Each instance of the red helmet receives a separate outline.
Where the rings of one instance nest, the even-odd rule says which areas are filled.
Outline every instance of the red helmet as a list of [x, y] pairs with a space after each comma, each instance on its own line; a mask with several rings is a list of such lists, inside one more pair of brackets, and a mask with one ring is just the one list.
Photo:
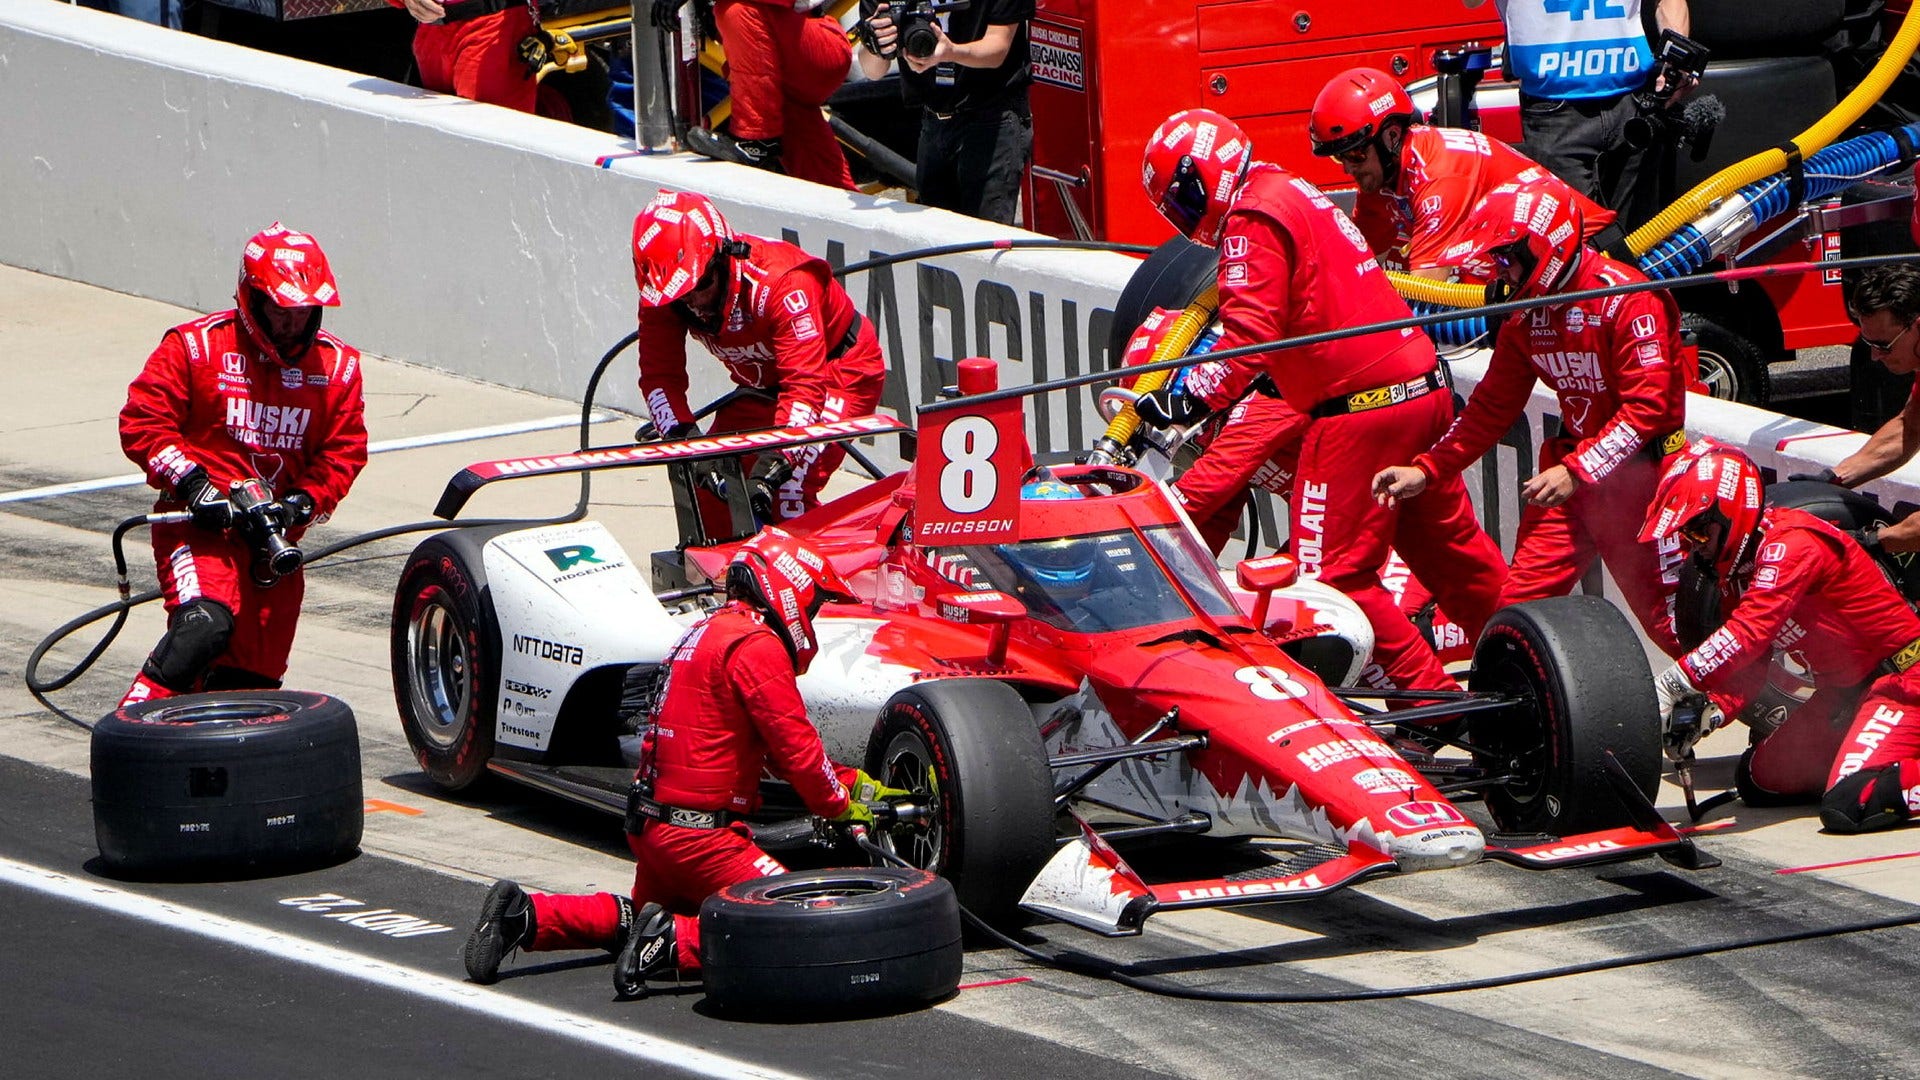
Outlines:
[[762, 609], [794, 658], [796, 674], [805, 673], [818, 648], [811, 621], [825, 599], [856, 600], [851, 588], [824, 557], [781, 529], [768, 527], [740, 546], [727, 567], [728, 595], [737, 596]]
[[[236, 292], [237, 316], [243, 331], [273, 362], [296, 365], [316, 337], [321, 324], [320, 307], [340, 305], [337, 285], [324, 252], [310, 235], [288, 229], [278, 222], [250, 238], [245, 248]], [[303, 312], [304, 318], [290, 320], [269, 315], [267, 306]]]
[[632, 246], [636, 279], [642, 307], [661, 307], [692, 292], [718, 255], [727, 255], [734, 235], [725, 219], [709, 199], [700, 194], [661, 189], [652, 201], [635, 217]]
[[[1710, 559], [1722, 582], [1751, 555], [1763, 509], [1763, 481], [1759, 469], [1742, 451], [1709, 439], [1698, 440], [1678, 456], [1661, 479], [1638, 537], [1641, 542], [1660, 542], [1678, 533]], [[1717, 537], [1712, 527], [1720, 526]]]
[[1251, 142], [1236, 122], [1210, 109], [1190, 109], [1172, 115], [1151, 136], [1143, 160], [1143, 183], [1151, 202], [1182, 234], [1200, 244], [1217, 244], [1234, 194], [1251, 161]]
[[[1516, 180], [1499, 185], [1474, 207], [1461, 229], [1462, 240], [1445, 251], [1442, 260], [1460, 266], [1463, 276], [1489, 282], [1489, 303], [1514, 297], [1542, 296], [1556, 291], [1571, 277], [1584, 244], [1582, 215], [1571, 189], [1547, 173], [1530, 170]], [[1511, 264], [1520, 267], [1521, 281], [1510, 289], [1502, 271]]]
[[1357, 67], [1339, 73], [1325, 85], [1315, 99], [1309, 118], [1309, 136], [1315, 156], [1333, 156], [1357, 149], [1376, 138], [1387, 122], [1397, 120], [1410, 124], [1421, 122], [1422, 116], [1404, 87], [1386, 72], [1367, 67]]

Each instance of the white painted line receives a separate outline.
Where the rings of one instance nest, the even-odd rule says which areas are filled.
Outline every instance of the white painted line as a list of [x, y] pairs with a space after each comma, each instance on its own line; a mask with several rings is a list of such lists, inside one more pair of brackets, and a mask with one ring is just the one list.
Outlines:
[[123, 916], [156, 924], [488, 1016], [686, 1072], [718, 1078], [750, 1077], [762, 1080], [800, 1080], [796, 1076], [683, 1043], [583, 1017], [455, 979], [423, 972], [233, 919], [124, 890], [109, 883], [78, 878], [0, 856], [0, 881]]
[[[371, 443], [368, 451], [372, 454], [520, 434], [578, 425], [580, 417], [576, 414], [460, 430], [444, 433], [387, 440]], [[136, 473], [0, 493], [0, 504], [40, 499], [145, 484], [145, 475]], [[591, 421], [596, 424], [622, 419], [618, 414], [595, 412]]]

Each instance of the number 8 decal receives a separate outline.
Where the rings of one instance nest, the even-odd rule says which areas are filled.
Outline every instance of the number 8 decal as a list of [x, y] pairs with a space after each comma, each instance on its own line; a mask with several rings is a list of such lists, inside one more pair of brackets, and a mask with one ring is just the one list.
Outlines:
[[944, 426], [941, 434], [941, 450], [947, 462], [940, 474], [939, 496], [944, 507], [953, 513], [968, 514], [977, 513], [992, 505], [998, 491], [998, 478], [991, 458], [999, 444], [999, 433], [989, 419], [983, 416], [960, 416]]

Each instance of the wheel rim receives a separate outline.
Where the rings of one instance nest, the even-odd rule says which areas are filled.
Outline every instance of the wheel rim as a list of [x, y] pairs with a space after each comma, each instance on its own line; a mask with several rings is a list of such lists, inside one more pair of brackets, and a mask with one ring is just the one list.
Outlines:
[[916, 730], [897, 732], [886, 745], [881, 758], [881, 777], [886, 786], [929, 793], [930, 824], [925, 827], [903, 826], [881, 833], [876, 840], [882, 849], [919, 869], [940, 874], [945, 864], [944, 795], [939, 786], [932, 749]]
[[451, 749], [460, 739], [468, 722], [474, 692], [472, 662], [465, 633], [443, 590], [433, 586], [420, 594], [409, 621], [407, 644], [408, 679], [416, 726], [421, 736], [439, 749]]
[[894, 882], [867, 878], [848, 877], [815, 880], [791, 884], [780, 884], [767, 889], [764, 895], [767, 900], [802, 907], [811, 906], [818, 901], [859, 897], [886, 893], [894, 888]]
[[201, 701], [156, 709], [147, 713], [143, 718], [148, 723], [181, 724], [237, 720], [249, 720], [284, 715], [289, 710], [286, 703], [261, 699], [229, 698], [229, 699]]
[[1699, 374], [1701, 381], [1708, 385], [1712, 398], [1731, 401], [1739, 399], [1741, 387], [1738, 371], [1721, 353], [1703, 349], [1699, 351]]
[[[1498, 793], [1523, 814], [1546, 797], [1552, 760], [1551, 748], [1543, 727], [1528, 731], [1513, 723], [1494, 731], [1478, 731], [1473, 738], [1475, 749], [1489, 768], [1514, 777], [1506, 784], [1490, 789], [1489, 794]], [[1541, 698], [1540, 689], [1525, 665], [1510, 657], [1505, 656], [1481, 668], [1484, 673], [1491, 676], [1496, 688], [1512, 691], [1531, 700], [1535, 711]], [[1549, 813], [1557, 814], [1557, 806], [1549, 802]]]

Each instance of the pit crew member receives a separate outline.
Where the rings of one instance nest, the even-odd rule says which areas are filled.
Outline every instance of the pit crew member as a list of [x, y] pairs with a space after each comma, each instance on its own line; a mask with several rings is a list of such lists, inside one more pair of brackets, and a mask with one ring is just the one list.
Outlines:
[[404, 8], [416, 21], [412, 50], [424, 89], [566, 121], [572, 118], [571, 110], [557, 88], [549, 88], [536, 81], [519, 54], [519, 44], [536, 30], [534, 6], [520, 0], [387, 0], [390, 5]]
[[[1434, 477], [1454, 477], [1492, 448], [1523, 413], [1536, 383], [1543, 380], [1557, 394], [1563, 434], [1542, 443], [1537, 473], [1520, 488], [1525, 503], [1510, 571], [1500, 602], [1506, 604], [1570, 593], [1597, 556], [1605, 563], [1649, 638], [1670, 657], [1683, 652], [1674, 625], [1673, 582], [1663, 582], [1659, 550], [1638, 541], [1633, 524], [1645, 517], [1667, 455], [1684, 445], [1686, 375], [1680, 360], [1679, 313], [1671, 295], [1661, 290], [1551, 305], [1510, 313], [1498, 327], [1491, 360], [1460, 418], [1437, 443], [1405, 465], [1384, 469], [1374, 479], [1375, 496], [1386, 506], [1417, 497]], [[1583, 244], [1580, 211], [1564, 184], [1542, 175], [1495, 188], [1470, 215], [1462, 242], [1450, 251], [1476, 278], [1489, 278], [1489, 301], [1547, 296], [1647, 280], [1638, 271]]]
[[[1404, 689], [1450, 689], [1457, 686], [1380, 581], [1390, 546], [1396, 548], [1465, 631], [1474, 635], [1494, 609], [1506, 569], [1495, 543], [1481, 530], [1459, 479], [1446, 480], [1433, 504], [1383, 508], [1370, 497], [1370, 478], [1382, 467], [1431, 445], [1452, 421], [1452, 399], [1431, 341], [1415, 329], [1373, 332], [1295, 350], [1236, 359], [1211, 384], [1188, 378], [1185, 395], [1162, 389], [1143, 396], [1136, 406], [1143, 420], [1158, 426], [1191, 422], [1201, 407], [1226, 408], [1266, 374], [1292, 409], [1312, 419], [1303, 438], [1290, 515], [1294, 553], [1304, 576], [1319, 578], [1350, 596], [1366, 613], [1376, 635], [1376, 656], [1385, 679]], [[1224, 330], [1215, 350], [1408, 317], [1407, 311], [1352, 221], [1311, 184], [1274, 164], [1254, 162], [1248, 137], [1232, 120], [1208, 110], [1187, 110], [1165, 120], [1148, 143], [1142, 176], [1151, 202], [1187, 237], [1219, 249], [1219, 320]]]
[[[1910, 375], [1920, 368], [1920, 335], [1912, 331], [1920, 318], [1920, 266], [1902, 263], [1866, 268], [1849, 298], [1849, 314], [1860, 330], [1859, 339], [1872, 357], [1897, 375]], [[1874, 432], [1865, 444], [1825, 474], [1817, 477], [1853, 488], [1894, 471], [1920, 454], [1920, 388], [1911, 395], [1900, 413]], [[1891, 552], [1920, 551], [1920, 517], [1910, 515], [1897, 523], [1866, 530], [1858, 537], [1864, 544]]]
[[233, 308], [169, 329], [130, 387], [119, 421], [122, 448], [161, 493], [154, 512], [191, 512], [191, 523], [154, 524], [151, 535], [169, 626], [132, 683], [121, 704], [200, 690], [277, 688], [285, 672], [305, 589], [302, 571], [256, 583], [251, 545], [234, 533], [235, 515], [227, 494], [234, 482], [257, 477], [277, 498], [269, 508], [295, 544], [308, 523], [326, 518], [346, 494], [368, 457], [358, 351], [321, 329], [322, 308], [339, 305], [337, 284], [322, 249], [312, 237], [276, 223], [247, 241]]
[[[1309, 136], [1315, 156], [1334, 157], [1358, 187], [1352, 216], [1374, 252], [1392, 268], [1445, 281], [1457, 267], [1443, 265], [1442, 253], [1462, 238], [1469, 214], [1483, 198], [1501, 184], [1549, 174], [1522, 153], [1477, 131], [1427, 126], [1404, 87], [1384, 71], [1360, 66], [1334, 76], [1317, 95], [1309, 119]], [[1586, 237], [1591, 239], [1613, 225], [1615, 215], [1583, 196], [1576, 196]]]
[[[713, 20], [726, 51], [726, 72], [732, 100], [728, 134], [693, 127], [685, 135], [687, 149], [705, 156], [766, 169], [782, 166], [788, 175], [847, 190], [855, 190], [848, 162], [820, 108], [845, 81], [852, 59], [851, 47], [838, 21], [821, 8], [779, 0], [719, 0], [713, 7]], [[683, 0], [653, 0], [652, 23], [664, 29], [676, 28]]]
[[[798, 426], [871, 414], [881, 400], [885, 371], [874, 328], [858, 311], [827, 263], [790, 244], [736, 233], [706, 196], [663, 189], [634, 221], [633, 256], [639, 295], [639, 388], [658, 434], [679, 439], [698, 433], [687, 397], [686, 340], [689, 334], [724, 364], [735, 385], [759, 393], [735, 395], [714, 417], [711, 434], [774, 426]], [[787, 520], [818, 504], [818, 493], [847, 453], [842, 444], [824, 444], [757, 456], [748, 483], [754, 510], [762, 521]]]
[[884, 787], [861, 771], [829, 761], [795, 683], [819, 648], [813, 618], [825, 600], [853, 600], [847, 585], [820, 554], [781, 530], [768, 528], [740, 547], [729, 565], [726, 578], [728, 602], [687, 632], [670, 655], [657, 706], [644, 727], [640, 762], [629, 798], [626, 830], [637, 867], [630, 898], [605, 892], [568, 895], [529, 893], [512, 881], [500, 880], [490, 890], [462, 954], [469, 977], [481, 985], [496, 982], [500, 964], [509, 952], [601, 948], [615, 952], [614, 985], [622, 999], [645, 996], [647, 980], [700, 970], [698, 908], [707, 896], [730, 885], [786, 872], [782, 864], [757, 846], [742, 818], [759, 806], [759, 779], [766, 768], [791, 784], [812, 814], [836, 821], [872, 821], [871, 802], [908, 793]]
[[1712, 702], [1702, 730], [1747, 708], [1764, 691], [1771, 659], [1783, 652], [1810, 673], [1816, 690], [1769, 733], [1759, 725], [1735, 775], [1742, 797], [1752, 805], [1819, 797], [1822, 823], [1830, 831], [1851, 833], [1888, 827], [1908, 820], [1920, 806], [1920, 623], [1866, 551], [1832, 525], [1800, 509], [1763, 507], [1761, 474], [1753, 462], [1737, 449], [1702, 440], [1674, 460], [1648, 512], [1640, 536], [1645, 542], [1679, 538], [1687, 573], [1708, 577], [1723, 605], [1725, 623], [1655, 679], [1663, 723], [1704, 696]]

